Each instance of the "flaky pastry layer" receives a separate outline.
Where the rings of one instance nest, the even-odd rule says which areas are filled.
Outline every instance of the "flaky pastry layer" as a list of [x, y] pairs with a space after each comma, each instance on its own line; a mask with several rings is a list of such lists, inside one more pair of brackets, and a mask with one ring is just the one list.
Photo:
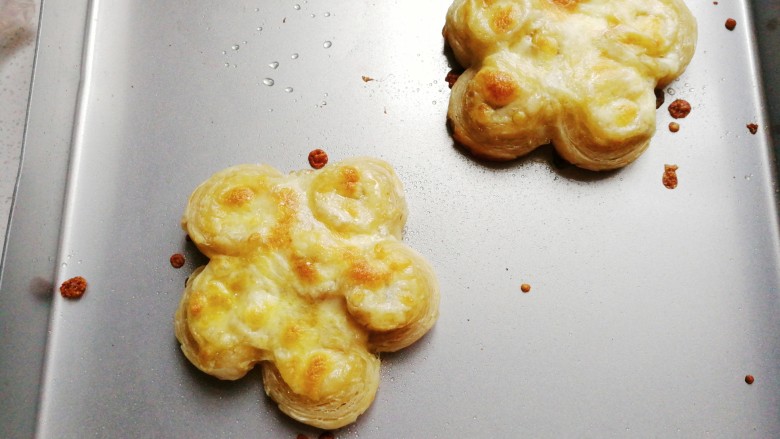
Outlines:
[[444, 35], [458, 62], [466, 69], [453, 86], [448, 113], [454, 138], [478, 156], [495, 160], [509, 160], [526, 154], [543, 144], [552, 143], [559, 154], [572, 163], [591, 170], [615, 169], [632, 162], [646, 149], [655, 130], [655, 88], [666, 85], [682, 73], [693, 56], [697, 35], [696, 21], [682, 0], [455, 0], [447, 13]]
[[396, 351], [420, 339], [434, 324], [438, 315], [439, 292], [436, 277], [425, 259], [399, 240], [408, 213], [401, 184], [391, 167], [380, 159], [357, 158], [330, 165], [318, 171], [302, 171], [284, 175], [268, 165], [241, 165], [218, 172], [198, 187], [191, 196], [181, 223], [189, 236], [210, 261], [190, 276], [175, 317], [175, 333], [187, 358], [201, 370], [221, 379], [234, 380], [242, 377], [259, 362], [262, 368], [266, 393], [279, 404], [281, 410], [298, 421], [321, 428], [334, 429], [353, 422], [372, 403], [379, 384], [379, 352]]

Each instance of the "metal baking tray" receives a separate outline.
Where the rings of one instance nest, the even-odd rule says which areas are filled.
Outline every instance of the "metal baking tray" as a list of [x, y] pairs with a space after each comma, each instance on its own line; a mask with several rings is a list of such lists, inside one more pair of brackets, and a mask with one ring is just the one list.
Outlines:
[[[699, 23], [698, 49], [687, 72], [667, 89], [667, 101], [680, 96], [694, 105], [677, 134], [668, 131], [669, 113], [658, 110], [658, 131], [645, 155], [623, 170], [599, 174], [555, 166], [549, 147], [505, 165], [479, 162], [455, 148], [444, 124], [449, 91], [443, 79], [450, 67], [440, 32], [449, 0], [362, 2], [285, 1], [173, 2], [50, 0], [44, 1], [22, 165], [2, 267], [0, 313], [3, 348], [0, 357], [0, 436], [5, 438], [250, 437], [294, 438], [298, 432], [314, 437], [320, 432], [286, 419], [263, 393], [258, 372], [236, 382], [220, 382], [199, 372], [184, 359], [173, 336], [172, 319], [186, 276], [204, 259], [185, 240], [178, 221], [190, 191], [212, 173], [233, 164], [262, 161], [285, 171], [306, 168], [307, 151], [321, 147], [335, 160], [357, 155], [377, 156], [393, 164], [405, 185], [410, 213], [404, 240], [432, 261], [442, 287], [441, 316], [434, 330], [414, 346], [382, 359], [382, 383], [374, 404], [355, 424], [336, 432], [337, 437], [719, 437], [780, 438], [780, 270], [776, 176], [749, 2], [688, 2]], [[80, 274], [91, 286], [82, 300], [65, 302], [55, 291], [60, 282]], [[661, 183], [664, 164], [678, 164], [679, 187], [669, 191]], [[175, 251], [187, 254], [188, 265], [177, 271], [167, 261]], [[739, 24], [731, 33], [723, 25], [730, 16]], [[745, 127], [754, 121], [761, 129], [753, 136]], [[533, 285], [529, 295], [519, 292], [521, 282]]]

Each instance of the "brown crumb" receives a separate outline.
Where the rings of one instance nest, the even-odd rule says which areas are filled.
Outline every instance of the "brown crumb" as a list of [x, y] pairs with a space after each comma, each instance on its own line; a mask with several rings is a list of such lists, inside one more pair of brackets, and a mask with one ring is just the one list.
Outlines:
[[531, 285], [526, 283], [522, 283], [524, 284], [521, 284], [520, 288], [523, 293], [529, 293], [531, 290]]
[[83, 296], [86, 290], [87, 286], [87, 282], [84, 278], [80, 276], [76, 276], [63, 282], [60, 288], [60, 292], [63, 297], [69, 299], [78, 299]]
[[660, 108], [663, 104], [665, 100], [664, 90], [660, 88], [656, 88], [655, 87], [654, 92], [656, 99], [656, 109]]
[[320, 434], [318, 439], [335, 439], [335, 437], [333, 433], [331, 432], [324, 432]]
[[680, 126], [678, 123], [674, 122], [670, 122], [669, 125], [669, 130], [674, 133], [678, 132], [680, 128]]
[[367, 76], [361, 76], [363, 82], [367, 82], [374, 81], [375, 79], [371, 77]]
[[718, 5], [718, 1], [713, 1], [714, 6], [715, 5]]
[[678, 165], [672, 165], [664, 164], [664, 173], [662, 179], [663, 184], [666, 188], [671, 189], [675, 189], [678, 184], [678, 178], [676, 174], [676, 170], [678, 169]]
[[326, 165], [328, 161], [328, 157], [326, 152], [321, 149], [314, 149], [309, 153], [308, 158], [309, 163], [312, 168], [316, 169], [320, 169]]
[[749, 123], [751, 124], [747, 124], [746, 126], [751, 134], [756, 134], [758, 129], [758, 125], [754, 123]]
[[184, 265], [186, 260], [184, 255], [183, 255], [179, 253], [174, 253], [170, 258], [170, 264], [175, 268], [180, 268]]
[[448, 72], [445, 78], [445, 80], [448, 84], [450, 89], [454, 86], [455, 83], [458, 79], [461, 74], [461, 72], [457, 72], [453, 69]]
[[725, 23], [725, 27], [730, 31], [734, 30], [734, 27], [735, 29], [737, 23], [735, 19], [731, 18], [728, 18]]
[[752, 385], [754, 382], [754, 377], [751, 375], [746, 375], [745, 378], [745, 382], [750, 385]]
[[685, 100], [677, 99], [670, 104], [668, 108], [670, 114], [674, 119], [685, 118], [691, 111], [691, 107], [690, 103]]
[[301, 434], [299, 433], [296, 437], [296, 439], [309, 439], [307, 435], [303, 434]]

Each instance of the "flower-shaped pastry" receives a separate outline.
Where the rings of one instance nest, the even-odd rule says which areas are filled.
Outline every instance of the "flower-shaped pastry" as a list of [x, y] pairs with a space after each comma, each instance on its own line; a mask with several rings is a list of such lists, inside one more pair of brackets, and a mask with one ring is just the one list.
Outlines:
[[381, 160], [357, 157], [314, 171], [301, 171], [285, 175], [266, 165], [239, 165], [216, 173], [194, 191], [190, 198], [182, 222], [191, 239], [210, 261], [191, 275], [175, 317], [175, 333], [187, 358], [201, 370], [221, 379], [234, 380], [242, 377], [257, 363], [261, 364], [266, 393], [279, 404], [281, 410], [296, 420], [325, 429], [338, 428], [354, 421], [372, 403], [379, 384], [379, 352], [396, 351], [416, 341], [431, 328], [438, 316], [439, 293], [436, 278], [427, 261], [399, 240], [407, 215], [402, 185], [390, 166]]
[[478, 156], [498, 160], [509, 160], [528, 153], [540, 145], [551, 142], [562, 157], [581, 167], [594, 170], [614, 169], [630, 163], [646, 149], [655, 130], [655, 88], [664, 86], [681, 74], [693, 56], [697, 35], [696, 21], [682, 0], [455, 0], [447, 14], [444, 35], [457, 60], [466, 70], [453, 86], [448, 114], [455, 139]]

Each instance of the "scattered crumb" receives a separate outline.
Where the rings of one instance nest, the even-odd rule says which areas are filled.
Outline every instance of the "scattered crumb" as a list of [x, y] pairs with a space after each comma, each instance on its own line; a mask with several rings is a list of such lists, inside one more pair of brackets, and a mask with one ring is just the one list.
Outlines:
[[179, 253], [174, 253], [170, 258], [170, 262], [171, 266], [177, 269], [182, 267], [185, 263], [186, 260], [184, 255], [183, 255]]
[[758, 125], [754, 123], [749, 123], [751, 124], [747, 124], [746, 126], [751, 134], [756, 134], [756, 133], [758, 129]]
[[718, 5], [718, 1], [713, 1], [714, 6], [715, 5]]
[[675, 189], [678, 184], [678, 178], [676, 174], [676, 170], [678, 169], [678, 165], [672, 165], [664, 164], [664, 173], [662, 179], [663, 184], [666, 188], [671, 189]]
[[314, 149], [309, 153], [308, 158], [309, 163], [312, 168], [316, 169], [320, 169], [326, 165], [328, 161], [328, 157], [326, 152], [321, 149]]
[[457, 72], [454, 70], [449, 70], [451, 71], [446, 74], [445, 80], [448, 84], [450, 89], [451, 89], [461, 74], [461, 73]]
[[63, 297], [69, 299], [77, 299], [83, 296], [86, 290], [87, 286], [87, 282], [84, 278], [80, 276], [76, 276], [63, 282], [60, 288], [60, 292]]
[[663, 104], [665, 100], [665, 97], [663, 89], [657, 88], [653, 90], [656, 98], [656, 109], [660, 108]]
[[670, 104], [668, 108], [670, 114], [674, 119], [685, 118], [691, 111], [691, 107], [690, 103], [685, 100], [677, 99]]
[[678, 132], [680, 128], [680, 125], [676, 122], [670, 122], [669, 125], [669, 130], [674, 133]]
[[284, 17], [282, 21], [282, 23], [286, 23], [286, 17]]
[[367, 82], [374, 81], [375, 79], [371, 77], [367, 76], [363, 76], [361, 77], [363, 81], [363, 82]]
[[735, 29], [737, 23], [735, 19], [731, 18], [728, 18], [725, 23], [725, 27], [730, 31], [734, 30], [734, 27]]
[[754, 382], [754, 377], [751, 375], [746, 375], [745, 378], [745, 382], [750, 385], [752, 385]]
[[522, 283], [524, 284], [521, 284], [520, 288], [523, 293], [529, 293], [531, 290], [531, 285], [526, 283]]

